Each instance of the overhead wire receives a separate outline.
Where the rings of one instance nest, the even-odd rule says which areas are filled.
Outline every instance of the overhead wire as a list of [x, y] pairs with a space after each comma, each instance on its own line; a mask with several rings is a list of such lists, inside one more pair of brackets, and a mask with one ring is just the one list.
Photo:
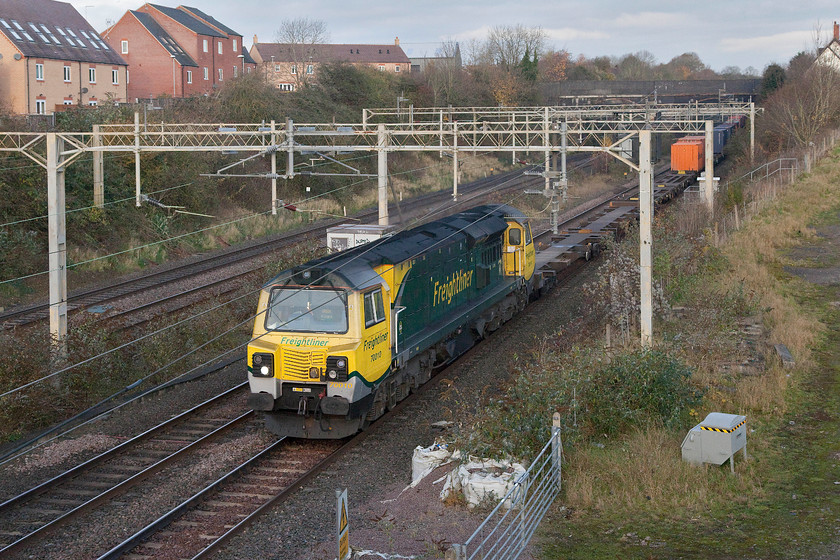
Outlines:
[[[263, 288], [259, 288], [236, 297], [223, 303], [176, 322], [172, 324], [152, 332], [91, 357], [56, 371], [52, 373], [0, 394], [0, 398], [6, 397], [29, 387], [86, 364], [141, 341], [147, 339], [228, 305], [243, 298], [259, 292]], [[159, 373], [173, 364], [192, 354], [197, 350], [240, 327], [245, 323], [255, 320], [261, 313], [257, 313], [208, 342], [176, 359], [152, 373], [137, 381], [143, 381]], [[239, 348], [246, 346], [252, 341], [248, 342], [213, 358], [180, 376], [187, 375], [196, 369], [205, 366]], [[432, 209], [416, 220], [424, 220], [443, 211], [443, 206]], [[378, 245], [374, 245], [359, 253], [359, 257]], [[525, 194], [523, 193], [508, 200], [512, 202]], [[336, 258], [340, 257], [341, 253], [336, 253]], [[402, 227], [402, 231], [408, 226]]]
[[[270, 210], [253, 214], [230, 221], [203, 228], [175, 236], [119, 251], [70, 264], [65, 267], [69, 269], [140, 250], [171, 242], [204, 232], [268, 214]], [[373, 179], [367, 177], [347, 185], [335, 188], [316, 195], [313, 195], [293, 204], [300, 204], [336, 193]], [[4, 280], [0, 280], [0, 285], [11, 283], [49, 274], [53, 269], [48, 269], [43, 271]], [[436, 164], [429, 166], [391, 174], [396, 175], [411, 173], [439, 166], [443, 164]], [[154, 194], [192, 184], [192, 183], [148, 193]], [[133, 196], [124, 200], [133, 200]], [[43, 217], [27, 219], [42, 219]]]
[[[168, 381], [167, 383], [177, 382], [181, 378], [186, 376], [246, 346], [255, 340], [267, 335], [273, 331], [266, 331], [266, 333], [257, 337], [253, 337], [244, 343], [236, 346], [212, 358], [184, 373]], [[134, 382], [119, 392], [109, 397], [87, 410], [92, 410], [106, 403], [130, 388], [139, 386], [139, 384], [164, 370], [174, 363], [193, 353], [193, 350], [185, 355], [171, 362], [152, 373]], [[92, 422], [106, 415], [123, 406], [128, 404], [129, 400], [99, 414], [80, 424], [69, 429], [61, 435], [72, 432], [79, 428]], [[265, 312], [261, 311], [234, 326], [201, 346], [205, 346], [226, 335], [246, 323], [254, 320]], [[351, 259], [344, 265], [340, 265], [337, 270], [373, 249], [386, 240], [385, 238], [372, 242], [370, 247], [361, 251]], [[439, 240], [423, 251], [430, 250], [466, 229], [467, 225]], [[54, 440], [60, 436], [55, 436], [54, 438], [26, 450], [4, 461], [4, 463], [28, 453], [44, 444]], [[315, 279], [307, 286], [311, 286], [316, 282], [324, 278], [328, 274], [324, 274], [319, 279]], [[524, 196], [524, 192], [507, 201], [512, 202], [522, 196]], [[381, 275], [374, 272], [369, 279], [373, 280]], [[308, 312], [319, 308], [332, 300], [328, 300]], [[335, 254], [336, 259], [344, 256], [340, 254]], [[333, 299], [343, 297], [337, 294]], [[282, 324], [287, 324], [291, 321], [288, 321]], [[482, 216], [486, 217], [489, 213]], [[435, 210], [432, 214], [437, 213]]]

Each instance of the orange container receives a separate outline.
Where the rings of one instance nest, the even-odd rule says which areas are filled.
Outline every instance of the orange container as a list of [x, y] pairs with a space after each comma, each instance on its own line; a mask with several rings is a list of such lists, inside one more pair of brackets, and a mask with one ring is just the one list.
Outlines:
[[682, 173], [689, 172], [698, 172], [705, 168], [705, 139], [701, 136], [696, 136], [692, 137], [683, 137], [671, 145], [671, 170]]

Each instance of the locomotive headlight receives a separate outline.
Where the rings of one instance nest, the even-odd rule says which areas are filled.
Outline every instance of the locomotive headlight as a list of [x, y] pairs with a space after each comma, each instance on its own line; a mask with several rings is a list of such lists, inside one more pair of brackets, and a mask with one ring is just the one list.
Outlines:
[[348, 380], [348, 361], [346, 357], [342, 356], [328, 356], [326, 362], [326, 371], [325, 376], [326, 380], [343, 382]]
[[273, 354], [267, 353], [254, 353], [251, 359], [252, 367], [249, 369], [254, 376], [263, 377], [272, 377], [274, 374], [274, 358]]

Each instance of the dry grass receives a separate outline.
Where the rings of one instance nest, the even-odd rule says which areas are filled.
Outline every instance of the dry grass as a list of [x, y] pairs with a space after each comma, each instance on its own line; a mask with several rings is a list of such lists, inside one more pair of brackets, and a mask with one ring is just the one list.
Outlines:
[[785, 393], [788, 387], [788, 373], [779, 365], [773, 365], [758, 376], [743, 377], [738, 381], [733, 399], [739, 404], [741, 408], [761, 414], [774, 415], [779, 415], [786, 409], [785, 402]]
[[743, 462], [740, 451], [735, 462], [737, 477], [732, 477], [727, 469], [693, 466], [681, 460], [680, 449], [681, 439], [669, 431], [653, 426], [647, 429], [630, 434], [617, 445], [612, 445], [607, 449], [594, 448], [574, 453], [564, 470], [566, 498], [565, 504], [576, 509], [613, 511], [617, 509], [667, 515], [677, 511], [684, 515], [691, 515], [704, 511], [711, 501], [736, 499], [740, 496], [755, 496], [760, 489], [749, 462]]
[[788, 260], [783, 255], [785, 250], [815, 237], [816, 233], [809, 225], [819, 214], [840, 205], [840, 191], [835, 187], [840, 181], [840, 175], [835, 166], [823, 165], [791, 187], [780, 192], [774, 204], [764, 209], [751, 220], [748, 225], [730, 239], [721, 251], [733, 266], [719, 281], [723, 285], [739, 282], [756, 297], [765, 312], [765, 323], [768, 328], [771, 342], [784, 344], [793, 352], [797, 362], [797, 372], [813, 366], [810, 350], [823, 332], [824, 326], [810, 313], [795, 301], [790, 292], [792, 281], [794, 289], [804, 286], [797, 279], [793, 281], [779, 273]]
[[[825, 328], [812, 311], [799, 304], [793, 295], [803, 293], [805, 283], [782, 272], [785, 265], [792, 264], [785, 251], [817, 236], [811, 224], [821, 213], [840, 207], [840, 172], [838, 166], [822, 165], [789, 188], [752, 187], [747, 208], [756, 213], [741, 220], [741, 230], [731, 232], [718, 248], [703, 205], [682, 204], [677, 222], [680, 232], [691, 232], [708, 251], [720, 251], [724, 265], [718, 271], [701, 273], [703, 279], [694, 285], [687, 316], [677, 319], [683, 358], [695, 367], [694, 383], [707, 389], [702, 409], [691, 413], [699, 422], [710, 410], [748, 415], [749, 426], [761, 431], [765, 421], [772, 422], [786, 411], [790, 393], [804, 373], [816, 365], [812, 352]], [[742, 462], [740, 452], [735, 460], [737, 477], [730, 477], [728, 468], [709, 466], [698, 468], [683, 462], [679, 453], [683, 434], [653, 427], [630, 434], [603, 449], [593, 446], [576, 449], [565, 468], [567, 505], [580, 510], [642, 512], [659, 515], [693, 516], [727, 502], [746, 503], [762, 497], [766, 465], [759, 461]], [[734, 317], [727, 306], [734, 304], [725, 296], [741, 291], [740, 301], [757, 311], [766, 333], [757, 337], [758, 350], [745, 342], [737, 324], [726, 324]], [[751, 437], [750, 455], [767, 458], [778, 452], [763, 437]], [[786, 344], [797, 361], [794, 369], [783, 369], [771, 345], [776, 343]], [[749, 355], [757, 361], [759, 367], [738, 369]]]

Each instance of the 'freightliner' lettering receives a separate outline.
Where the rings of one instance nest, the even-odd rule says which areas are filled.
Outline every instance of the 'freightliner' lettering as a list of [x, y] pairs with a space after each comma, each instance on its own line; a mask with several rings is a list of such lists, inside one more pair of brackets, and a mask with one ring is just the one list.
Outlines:
[[325, 347], [329, 344], [327, 340], [321, 340], [305, 338], [291, 338], [283, 336], [278, 344], [299, 347], [304, 346]]
[[444, 280], [444, 284], [435, 281], [434, 290], [433, 305], [437, 305], [445, 301], [447, 305], [451, 303], [452, 298], [459, 293], [471, 286], [473, 277], [473, 271], [458, 271], [451, 276], [448, 280]]
[[365, 340], [363, 345], [365, 350], [372, 350], [378, 345], [386, 341], [387, 339], [387, 332], [382, 332], [377, 335], [373, 338], [369, 340]]

